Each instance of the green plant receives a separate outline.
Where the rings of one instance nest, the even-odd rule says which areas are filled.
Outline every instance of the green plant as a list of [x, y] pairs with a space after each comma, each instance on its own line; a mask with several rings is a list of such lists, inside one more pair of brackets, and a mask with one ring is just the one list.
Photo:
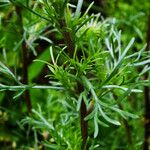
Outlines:
[[[9, 80], [14, 82], [1, 81], [0, 88], [2, 91], [9, 90], [20, 92], [14, 95], [14, 98], [19, 98], [25, 91], [25, 98], [27, 102], [28, 111], [30, 115], [21, 121], [21, 126], [25, 131], [26, 126], [32, 127], [34, 139], [29, 146], [34, 145], [34, 149], [38, 149], [38, 146], [41, 145], [50, 149], [72, 150], [85, 149], [108, 149], [102, 142], [108, 139], [112, 139], [113, 132], [119, 132], [120, 126], [125, 125], [126, 138], [119, 142], [117, 147], [118, 149], [128, 141], [128, 145], [123, 149], [135, 149], [137, 145], [132, 145], [132, 136], [130, 130], [130, 126], [127, 119], [132, 118], [137, 119], [140, 112], [135, 115], [132, 111], [132, 106], [127, 106], [127, 99], [132, 98], [132, 95], [142, 93], [142, 86], [149, 85], [149, 81], [142, 79], [143, 75], [150, 70], [149, 63], [149, 51], [145, 52], [146, 44], [137, 52], [133, 53], [132, 48], [136, 38], [128, 39], [128, 45], [122, 44], [121, 31], [117, 31], [115, 19], [101, 19], [101, 14], [96, 14], [88, 15], [88, 11], [92, 7], [93, 3], [90, 4], [85, 13], [81, 14], [82, 0], [79, 0], [76, 7], [67, 0], [55, 0], [49, 1], [45, 0], [41, 0], [34, 2], [16, 0], [16, 1], [12, 0], [4, 3], [4, 5], [12, 5], [15, 9], [15, 19], [11, 20], [20, 24], [18, 33], [20, 37], [18, 44], [14, 43], [13, 50], [23, 54], [22, 65], [24, 70], [22, 80], [20, 82], [18, 75], [13, 73], [4, 63], [0, 62], [0, 68], [1, 74], [8, 76]], [[41, 39], [48, 42], [48, 46], [44, 50], [43, 55], [36, 59], [32, 65], [28, 67], [26, 61], [28, 54], [37, 54], [37, 50], [36, 40]], [[50, 82], [49, 85], [40, 85], [34, 84], [32, 79], [38, 75], [38, 64], [41, 70], [46, 63], [48, 69], [47, 78]], [[45, 103], [37, 102], [38, 98], [35, 95], [33, 101], [32, 96], [37, 94], [32, 89], [37, 89], [42, 93], [44, 88], [46, 96], [41, 95]], [[115, 149], [114, 145], [121, 135], [120, 133], [111, 144], [111, 149]], [[98, 140], [102, 129], [105, 131], [103, 140]], [[140, 66], [144, 66], [138, 73], [137, 68]], [[1, 38], [2, 43], [8, 37]], [[32, 113], [31, 111], [31, 101], [33, 104]], [[35, 72], [30, 73], [35, 66]], [[41, 135], [44, 140], [38, 140]], [[1, 44], [2, 47], [7, 48], [6, 45]], [[38, 103], [40, 103], [37, 111], [36, 108]], [[29, 94], [31, 93], [31, 98]]]

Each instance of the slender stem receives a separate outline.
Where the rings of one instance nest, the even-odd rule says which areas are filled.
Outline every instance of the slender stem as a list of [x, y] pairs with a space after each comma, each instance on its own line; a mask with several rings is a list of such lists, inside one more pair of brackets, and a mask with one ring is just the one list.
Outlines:
[[[132, 138], [131, 133], [130, 126], [127, 120], [123, 118], [123, 122], [125, 130], [127, 136], [128, 144], [131, 145], [132, 143]], [[123, 110], [123, 108], [122, 104], [118, 101], [116, 100], [118, 99], [117, 95], [113, 94], [114, 97], [117, 102], [118, 107], [122, 110]]]
[[87, 150], [88, 149], [86, 145], [87, 145], [88, 131], [88, 122], [84, 120], [87, 115], [87, 110], [84, 100], [82, 100], [80, 110], [80, 124], [81, 128], [82, 142], [82, 147], [81, 145], [82, 150]]
[[[144, 93], [145, 109], [145, 132], [144, 145], [143, 149], [145, 150], [149, 150], [150, 148], [150, 88], [147, 86], [145, 86], [144, 89]], [[147, 46], [146, 50], [148, 51], [150, 47], [150, 13], [148, 19], [148, 24], [147, 39]], [[145, 80], [147, 80], [149, 75], [148, 71], [145, 75], [144, 79], [145, 77]]]
[[[23, 75], [22, 76], [22, 83], [24, 84], [28, 84], [28, 50], [25, 40], [23, 40], [22, 45], [22, 65], [23, 63], [22, 71]], [[20, 25], [20, 32], [22, 36], [23, 34], [23, 25], [22, 12], [20, 7], [18, 6], [16, 6], [16, 12], [18, 16], [18, 22]], [[24, 94], [24, 97], [26, 102], [27, 108], [29, 113], [31, 113], [32, 106], [30, 96], [29, 90], [26, 90]]]
[[[23, 62], [23, 76], [22, 80], [23, 84], [28, 84], [28, 63], [27, 62], [28, 58], [27, 53], [28, 55], [28, 49], [27, 49], [25, 41], [24, 40], [22, 44], [22, 48]], [[24, 94], [25, 99], [27, 107], [29, 113], [31, 113], [32, 106], [30, 96], [29, 90], [26, 90]]]
[[74, 41], [72, 36], [71, 33], [72, 32], [67, 31], [67, 25], [65, 20], [64, 19], [60, 19], [59, 22], [59, 23], [63, 30], [62, 32], [64, 39], [65, 42], [67, 46], [67, 49], [68, 53], [72, 59], [74, 53], [75, 47]]
[[[81, 145], [82, 150], [86, 150], [88, 149], [86, 145], [87, 144], [88, 132], [88, 121], [85, 121], [84, 119], [87, 115], [87, 110], [85, 102], [82, 99], [80, 110], [80, 124], [82, 139], [82, 147]], [[64, 37], [64, 40], [67, 46], [67, 50], [70, 57], [72, 58], [75, 50], [75, 44], [73, 38], [73, 37], [70, 31], [67, 31], [67, 25], [65, 19], [60, 19], [59, 22], [60, 25], [63, 30], [62, 33]], [[83, 85], [81, 85], [78, 81], [77, 86], [78, 86], [77, 93], [81, 93], [82, 92], [84, 88]], [[81, 58], [81, 56], [78, 57]]]
[[[131, 133], [130, 126], [127, 120], [123, 118], [123, 122], [125, 130], [127, 136], [128, 144], [131, 145], [132, 143], [132, 138]], [[122, 106], [123, 105], [119, 104], [120, 109], [124, 110], [123, 109]]]
[[[83, 99], [82, 99], [81, 103], [80, 112], [80, 126], [81, 130], [82, 142], [81, 149], [84, 150], [88, 150], [87, 142], [88, 134], [88, 121], [85, 121], [85, 117], [88, 115], [88, 111], [85, 103]], [[78, 87], [78, 91], [76, 92], [81, 93], [84, 89], [83, 85], [79, 82], [77, 83]]]

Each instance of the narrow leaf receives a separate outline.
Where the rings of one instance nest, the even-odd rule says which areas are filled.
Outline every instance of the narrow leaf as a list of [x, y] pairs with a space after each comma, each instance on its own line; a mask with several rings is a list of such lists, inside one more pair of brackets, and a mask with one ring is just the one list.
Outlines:
[[82, 98], [83, 97], [82, 94], [83, 93], [81, 93], [77, 102], [77, 111], [79, 111], [81, 106]]
[[94, 134], [94, 138], [96, 138], [98, 134], [99, 129], [98, 126], [97, 117], [95, 115], [94, 119], [94, 123], [95, 129]]
[[81, 10], [83, 2], [83, 0], [78, 0], [78, 2], [75, 14], [76, 17], [80, 15]]
[[118, 126], [121, 125], [119, 121], [114, 120], [108, 117], [103, 111], [100, 106], [99, 104], [98, 106], [98, 110], [99, 108], [100, 113], [104, 118], [104, 119], [110, 123], [111, 123]]

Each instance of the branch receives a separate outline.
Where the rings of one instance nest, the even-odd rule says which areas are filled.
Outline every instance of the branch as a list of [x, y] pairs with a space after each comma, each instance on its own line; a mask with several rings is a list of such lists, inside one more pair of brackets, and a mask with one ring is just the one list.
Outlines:
[[[24, 84], [28, 84], [28, 48], [27, 48], [25, 40], [23, 40], [22, 45], [22, 65], [23, 63], [22, 71], [23, 75], [22, 76], [22, 83]], [[20, 26], [20, 31], [22, 36], [23, 34], [23, 21], [21, 8], [18, 6], [14, 7], [16, 8], [16, 12], [18, 17], [18, 22]], [[29, 113], [31, 113], [32, 106], [30, 96], [30, 94], [28, 90], [26, 92], [25, 90], [24, 97], [26, 102], [27, 108]]]
[[[82, 144], [81, 149], [84, 150], [88, 149], [87, 145], [86, 147], [88, 135], [88, 121], [86, 121], [84, 120], [87, 115], [87, 110], [86, 105], [83, 99], [82, 100], [80, 110], [80, 124], [82, 139]], [[73, 37], [70, 31], [68, 31], [68, 28], [65, 20], [64, 19], [60, 19], [59, 22], [60, 25], [63, 30], [62, 31], [62, 35], [63, 33], [64, 40], [67, 46], [67, 50], [70, 57], [73, 58], [73, 56], [75, 49], [75, 43], [73, 39]], [[82, 84], [78, 81], [77, 80], [77, 85], [78, 87], [76, 92], [78, 93], [78, 94], [82, 92], [84, 88]], [[80, 56], [79, 56], [80, 58], [82, 57]]]
[[[150, 144], [150, 139], [149, 141], [150, 137], [150, 88], [147, 86], [145, 86], [144, 89], [144, 93], [145, 109], [145, 131], [144, 144], [144, 148], [142, 149], [146, 150], [149, 150]], [[150, 47], [150, 15], [149, 13], [148, 19], [148, 23], [147, 38], [147, 46], [146, 51], [148, 51]], [[147, 72], [144, 77], [146, 81], [148, 79], [149, 73]]]

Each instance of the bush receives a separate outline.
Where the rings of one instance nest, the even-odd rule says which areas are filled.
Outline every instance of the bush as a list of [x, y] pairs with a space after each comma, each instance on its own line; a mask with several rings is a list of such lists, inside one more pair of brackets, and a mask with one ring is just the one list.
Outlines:
[[[49, 1], [45, 0], [33, 1], [10, 0], [1, 2], [2, 11], [1, 12], [1, 31], [0, 46], [2, 51], [1, 55], [0, 70], [0, 89], [3, 91], [0, 97], [1, 106], [2, 130], [4, 131], [1, 136], [4, 149], [8, 149], [12, 147], [19, 149], [59, 149], [63, 150], [96, 149], [141, 149], [142, 141], [139, 137], [143, 137], [133, 126], [140, 127], [139, 131], [142, 131], [141, 125], [134, 122], [143, 115], [141, 108], [134, 108], [137, 99], [142, 99], [142, 94], [143, 86], [149, 85], [149, 81], [142, 78], [150, 69], [149, 51], [145, 51], [146, 46], [142, 43], [139, 50], [135, 52], [134, 49], [137, 44], [134, 37], [130, 39], [126, 36], [122, 36], [122, 31], [117, 28], [119, 22], [114, 18], [108, 18], [104, 19], [100, 14], [89, 14], [89, 10], [93, 7], [93, 3], [90, 4], [86, 11], [81, 13], [81, 8], [83, 1], [79, 0], [76, 7], [67, 0], [55, 0]], [[11, 132], [7, 131], [11, 125]], [[134, 139], [135, 134], [139, 135]], [[8, 146], [4, 145], [8, 142]], [[25, 100], [26, 106], [24, 104]]]

